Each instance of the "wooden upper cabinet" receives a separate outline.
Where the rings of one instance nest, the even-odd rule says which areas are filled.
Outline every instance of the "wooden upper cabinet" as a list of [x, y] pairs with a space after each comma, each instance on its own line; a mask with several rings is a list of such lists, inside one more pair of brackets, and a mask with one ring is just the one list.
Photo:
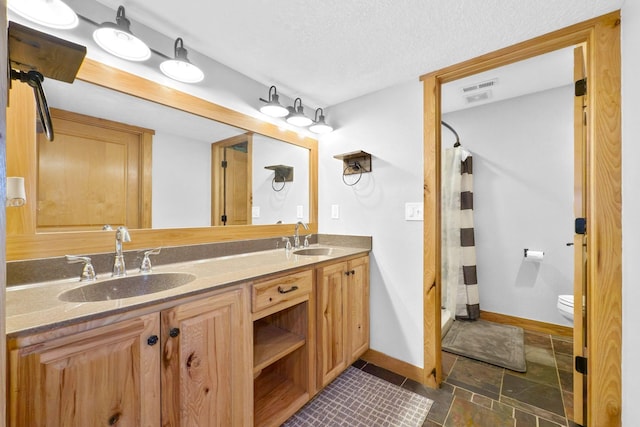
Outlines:
[[163, 349], [162, 364], [162, 426], [203, 426], [212, 427], [245, 426], [251, 424], [252, 402], [250, 393], [252, 376], [251, 346], [248, 313], [243, 290], [236, 290], [181, 305], [161, 313]]
[[57, 338], [10, 351], [9, 392], [9, 425], [13, 427], [76, 427], [117, 425], [121, 427], [160, 426], [160, 366], [158, 345], [149, 345], [149, 338], [159, 334], [159, 315], [155, 313], [70, 335]]
[[41, 132], [37, 137], [37, 231], [100, 230], [105, 223], [114, 226], [124, 225], [130, 228], [148, 228], [151, 224], [151, 211], [146, 207], [145, 197], [150, 198], [150, 191], [144, 189], [150, 186], [150, 171], [145, 172], [144, 158], [146, 146], [150, 145], [154, 131], [120, 123], [56, 109], [50, 109], [55, 133], [55, 141], [50, 143]]

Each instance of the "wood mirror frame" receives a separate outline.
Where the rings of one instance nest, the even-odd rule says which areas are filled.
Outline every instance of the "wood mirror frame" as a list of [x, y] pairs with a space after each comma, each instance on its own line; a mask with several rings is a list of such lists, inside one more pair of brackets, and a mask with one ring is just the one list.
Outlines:
[[[292, 131], [280, 129], [275, 125], [213, 103], [87, 58], [78, 73], [78, 79], [197, 115], [309, 149], [309, 225], [311, 233], [317, 233], [318, 225], [317, 194], [318, 152], [316, 139], [301, 136]], [[35, 203], [29, 201], [35, 200], [36, 174], [35, 132], [29, 132], [21, 142], [21, 152], [17, 159], [24, 172], [28, 203], [20, 209], [19, 218], [26, 233], [6, 236], [7, 261], [60, 256], [67, 254], [89, 254], [113, 251], [114, 237], [111, 232], [95, 231], [35, 233]], [[154, 247], [187, 245], [226, 241], [275, 237], [294, 234], [294, 224], [158, 229], [139, 229], [130, 231], [132, 241], [127, 244], [127, 251]]]

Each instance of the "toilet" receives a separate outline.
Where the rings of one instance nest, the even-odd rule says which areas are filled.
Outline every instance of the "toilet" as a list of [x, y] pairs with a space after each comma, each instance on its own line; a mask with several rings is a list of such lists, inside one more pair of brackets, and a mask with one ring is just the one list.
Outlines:
[[573, 323], [574, 315], [574, 295], [559, 295], [557, 302], [557, 307], [561, 315]]

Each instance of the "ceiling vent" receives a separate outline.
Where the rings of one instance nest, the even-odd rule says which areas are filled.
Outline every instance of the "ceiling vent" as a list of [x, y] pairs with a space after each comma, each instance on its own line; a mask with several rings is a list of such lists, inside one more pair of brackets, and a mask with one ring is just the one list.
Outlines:
[[478, 83], [473, 84], [468, 86], [462, 87], [462, 92], [466, 94], [467, 93], [479, 90], [490, 88], [498, 84], [498, 78], [494, 78], [494, 79], [489, 80]]
[[484, 101], [491, 99], [492, 95], [492, 91], [490, 90], [485, 90], [487, 91], [478, 92], [471, 94], [466, 94], [464, 97], [468, 105], [469, 104]]

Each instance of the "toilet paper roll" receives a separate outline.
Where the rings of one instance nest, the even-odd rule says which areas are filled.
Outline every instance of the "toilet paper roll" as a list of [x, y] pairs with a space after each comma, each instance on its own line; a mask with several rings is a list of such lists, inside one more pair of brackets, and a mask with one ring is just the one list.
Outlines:
[[531, 250], [527, 249], [526, 251], [525, 249], [525, 258], [530, 261], [539, 261], [543, 260], [544, 256], [544, 252], [542, 251]]

